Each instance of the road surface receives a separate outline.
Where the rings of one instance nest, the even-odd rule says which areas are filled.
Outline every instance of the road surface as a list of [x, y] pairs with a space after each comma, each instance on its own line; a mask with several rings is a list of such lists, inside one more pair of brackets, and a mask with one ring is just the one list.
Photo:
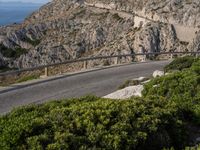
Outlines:
[[104, 96], [113, 92], [117, 90], [117, 87], [127, 80], [143, 76], [151, 76], [154, 71], [164, 69], [162, 68], [170, 62], [168, 61], [160, 61], [156, 62], [152, 62], [126, 65], [119, 66], [87, 72], [70, 76], [67, 75], [62, 77], [40, 82], [38, 83], [31, 84], [27, 86], [18, 88], [13, 90], [3, 91], [0, 92], [0, 114], [7, 113], [15, 107], [29, 104], [34, 103], [41, 103], [50, 100], [56, 100], [66, 98], [85, 96], [85, 95], [92, 94], [98, 96]]

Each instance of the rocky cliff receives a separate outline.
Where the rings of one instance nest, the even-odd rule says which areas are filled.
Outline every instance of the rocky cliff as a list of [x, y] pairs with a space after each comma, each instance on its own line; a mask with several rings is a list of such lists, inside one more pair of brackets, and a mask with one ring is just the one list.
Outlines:
[[[27, 17], [23, 23], [19, 25], [13, 25], [0, 27], [0, 66], [7, 66], [17, 68], [23, 68], [36, 66], [44, 64], [56, 63], [75, 58], [102, 55], [112, 55], [120, 53], [124, 54], [142, 52], [180, 51], [198, 51], [200, 47], [200, 34], [199, 30], [200, 24], [200, 0], [127, 0], [125, 3], [124, 0], [55, 0], [45, 5], [31, 15]], [[123, 61], [132, 61], [130, 58]], [[111, 59], [109, 63], [113, 63]]]

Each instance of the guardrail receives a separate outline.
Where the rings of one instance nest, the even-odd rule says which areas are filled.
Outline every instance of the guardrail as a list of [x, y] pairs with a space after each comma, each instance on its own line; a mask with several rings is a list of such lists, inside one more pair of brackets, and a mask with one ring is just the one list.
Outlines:
[[198, 52], [161, 52], [147, 53], [143, 53], [127, 54], [121, 55], [103, 56], [93, 57], [87, 58], [75, 59], [66, 61], [59, 63], [44, 65], [39, 66], [30, 68], [26, 68], [13, 71], [3, 72], [5, 73], [0, 73], [0, 76], [2, 76], [16, 74], [21, 73], [29, 71], [33, 71], [43, 69], [45, 69], [45, 76], [48, 76], [49, 74], [49, 67], [52, 67], [61, 65], [66, 64], [70, 64], [80, 62], [84, 62], [84, 68], [87, 69], [87, 62], [89, 61], [101, 59], [116, 58], [116, 64], [118, 64], [121, 57], [129, 57], [144, 56], [143, 60], [141, 61], [146, 61], [147, 56], [151, 56], [166, 55], [170, 55], [170, 58], [173, 58], [174, 55], [183, 54], [188, 54], [195, 55], [197, 58], [200, 54], [200, 51], [196, 51]]

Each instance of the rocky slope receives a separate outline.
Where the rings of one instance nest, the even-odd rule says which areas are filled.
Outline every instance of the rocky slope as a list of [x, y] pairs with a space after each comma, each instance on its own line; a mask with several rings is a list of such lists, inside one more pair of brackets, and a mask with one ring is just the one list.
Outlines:
[[[124, 54], [142, 52], [180, 51], [197, 51], [200, 47], [200, 34], [199, 30], [200, 24], [200, 1], [196, 0], [128, 0], [125, 2], [122, 0], [53, 0], [52, 2], [45, 5], [24, 20], [23, 24], [0, 27], [0, 67], [7, 66], [17, 68], [23, 68], [59, 62], [75, 58], [102, 55], [112, 55], [120, 53]], [[122, 59], [122, 61], [132, 61], [132, 58]], [[104, 62], [94, 62], [89, 65], [93, 65]], [[106, 63], [114, 63], [113, 59]]]

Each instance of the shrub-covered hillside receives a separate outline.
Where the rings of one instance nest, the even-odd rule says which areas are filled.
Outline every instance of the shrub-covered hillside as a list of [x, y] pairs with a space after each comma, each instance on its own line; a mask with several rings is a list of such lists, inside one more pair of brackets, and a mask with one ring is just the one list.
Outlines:
[[88, 96], [77, 100], [69, 100], [58, 102], [53, 102], [42, 105], [24, 107], [13, 111], [9, 114], [1, 118], [0, 123], [1, 126], [0, 131], [0, 149], [49, 149], [95, 149], [99, 148], [108, 149], [143, 149], [150, 146], [152, 150], [173, 145], [179, 145], [182, 144], [175, 140], [174, 134], [180, 138], [180, 142], [184, 140], [184, 136], [178, 134], [184, 132], [181, 120], [176, 119], [177, 109], [175, 105], [161, 98], [159, 99], [132, 99], [125, 101], [120, 101], [97, 98], [97, 97]]
[[199, 60], [199, 58], [195, 58], [191, 56], [185, 56], [187, 57], [183, 57], [175, 59], [175, 60], [164, 68], [165, 72], [176, 71], [180, 71], [184, 69], [189, 68], [191, 67], [193, 63]]
[[[4, 116], [0, 117], [0, 149], [4, 150], [15, 149], [40, 149], [55, 150], [59, 149], [64, 150], [90, 149], [131, 150], [158, 150], [167, 149], [173, 147], [177, 150], [185, 149], [190, 144], [190, 133], [189, 128], [190, 124], [199, 128], [200, 124], [200, 60], [196, 59], [192, 63], [190, 67], [174, 73], [158, 78], [154, 79], [145, 86], [144, 95], [142, 98], [133, 98], [123, 101], [104, 99], [92, 96], [89, 96], [77, 99], [64, 100], [56, 102], [51, 102], [39, 105], [34, 105], [22, 107], [14, 110], [10, 113]], [[178, 62], [176, 61], [169, 65]]]
[[[154, 96], [163, 97], [168, 101], [170, 101], [176, 103], [183, 113], [184, 118], [188, 120], [188, 119], [196, 122], [200, 125], [200, 59], [198, 59], [187, 57], [189, 58], [181, 58], [177, 60], [176, 60], [166, 67], [167, 68], [171, 68], [168, 70], [183, 70], [181, 71], [177, 71], [168, 75], [158, 78], [152, 80], [148, 84], [147, 83], [143, 92], [144, 97], [149, 97]], [[182, 60], [186, 60], [183, 63]], [[189, 68], [187, 67], [192, 66]], [[175, 67], [170, 67], [173, 66]]]

